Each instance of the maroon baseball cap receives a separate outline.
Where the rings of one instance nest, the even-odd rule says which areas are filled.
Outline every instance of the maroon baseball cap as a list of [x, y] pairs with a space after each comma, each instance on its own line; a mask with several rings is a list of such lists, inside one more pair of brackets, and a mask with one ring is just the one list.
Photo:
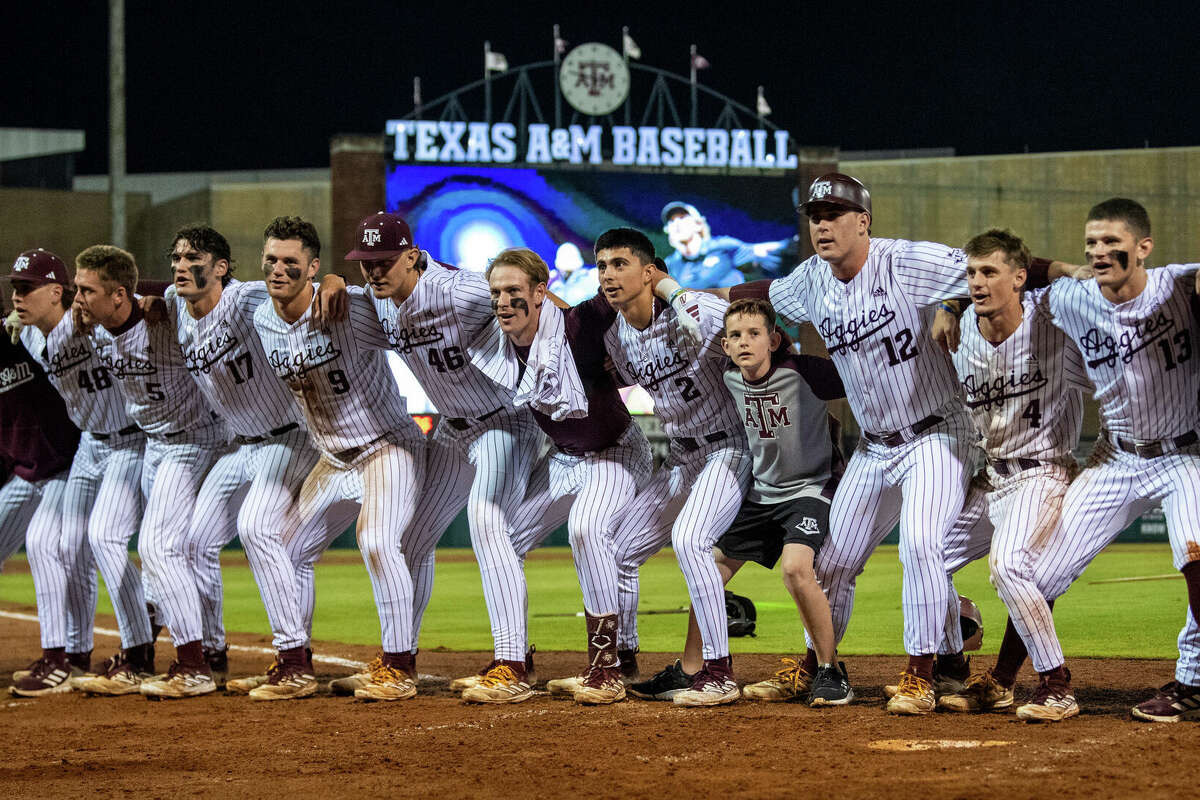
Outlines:
[[870, 194], [866, 186], [854, 177], [840, 173], [829, 173], [816, 178], [809, 187], [807, 201], [799, 206], [798, 211], [807, 215], [813, 205], [827, 204], [864, 212], [872, 215]]
[[66, 265], [58, 256], [44, 249], [39, 248], [22, 252], [14, 262], [11, 272], [7, 277], [11, 280], [20, 280], [39, 285], [55, 283], [68, 287], [72, 281], [72, 277]]
[[412, 234], [409, 226], [403, 218], [393, 213], [379, 212], [362, 220], [357, 228], [356, 247], [344, 257], [349, 261], [378, 261], [398, 255], [414, 247]]

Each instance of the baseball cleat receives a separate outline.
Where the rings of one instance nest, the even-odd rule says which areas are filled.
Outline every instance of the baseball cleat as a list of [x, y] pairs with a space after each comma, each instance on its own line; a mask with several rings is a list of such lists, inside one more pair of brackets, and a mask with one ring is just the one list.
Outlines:
[[706, 707], [732, 703], [740, 698], [741, 693], [730, 669], [724, 663], [729, 659], [721, 659], [713, 661], [705, 660], [705, 666], [694, 677], [692, 687], [676, 694], [672, 699], [675, 705], [693, 707]]
[[376, 658], [371, 664], [367, 682], [354, 691], [354, 698], [365, 702], [406, 700], [414, 697], [417, 693], [415, 680], [408, 672], [384, 664], [381, 658]]
[[618, 655], [622, 677], [622, 681], [628, 686], [639, 679], [639, 667], [637, 657], [640, 649], [636, 647], [629, 649], [618, 649]]
[[226, 683], [229, 671], [228, 664], [228, 647], [227, 645], [222, 649], [204, 648], [204, 656], [205, 660], [208, 665], [214, 681], [218, 688], [223, 688]]
[[31, 665], [27, 675], [10, 685], [11, 695], [26, 697], [36, 697], [45, 695], [70, 692], [73, 688], [69, 681], [72, 674], [72, 668], [64, 659], [57, 661], [43, 657]]
[[255, 689], [268, 683], [274, 673], [280, 669], [280, 663], [277, 658], [267, 668], [264, 674], [250, 676], [225, 681], [224, 688], [226, 692], [232, 694], [247, 695]]
[[311, 696], [317, 693], [318, 684], [310, 666], [300, 666], [284, 665], [272, 671], [267, 682], [249, 691], [250, 700], [267, 701], [297, 699]]
[[337, 696], [353, 696], [357, 690], [367, 685], [370, 681], [370, 671], [357, 673], [332, 680], [328, 683], [327, 688], [330, 693]]
[[844, 663], [840, 662], [835, 666], [820, 667], [812, 683], [811, 694], [809, 704], [814, 707], [847, 705], [853, 701], [854, 693], [849, 682]]
[[[478, 686], [485, 676], [501, 662], [494, 660], [476, 674], [452, 680], [448, 686], [451, 691], [459, 692]], [[532, 687], [537, 683], [536, 671], [533, 656], [536, 651], [535, 645], [530, 645], [526, 652], [525, 667], [526, 682]], [[551, 694], [556, 694], [552, 690]]]
[[533, 697], [533, 691], [529, 683], [523, 678], [518, 676], [513, 668], [503, 663], [499, 663], [480, 679], [476, 686], [467, 689], [462, 692], [462, 699], [470, 703], [488, 703], [501, 704], [522, 702]]
[[584, 685], [585, 675], [577, 675], [569, 677], [549, 680], [546, 684], [546, 689], [551, 696], [558, 697], [575, 697], [575, 693]]
[[1029, 722], [1058, 722], [1077, 715], [1080, 711], [1069, 682], [1069, 671], [1066, 671], [1066, 680], [1058, 679], [1049, 680], [1043, 675], [1033, 697], [1029, 702], [1019, 707], [1016, 712], [1017, 718]]
[[1171, 723], [1178, 722], [1182, 720], [1200, 718], [1200, 687], [1189, 686], [1175, 681], [1171, 681], [1159, 689], [1154, 697], [1135, 706], [1131, 712], [1134, 718], [1145, 721]]
[[587, 705], [609, 704], [626, 699], [626, 688], [621, 679], [619, 666], [612, 668], [591, 667], [583, 678], [580, 687], [573, 696], [576, 703]]
[[1004, 687], [996, 681], [990, 670], [981, 673], [977, 673], [968, 678], [961, 692], [941, 695], [938, 699], [937, 706], [945, 710], [957, 712], [973, 712], [1002, 711], [1011, 708], [1014, 703], [1014, 693], [1012, 687]]
[[217, 688], [207, 666], [199, 667], [185, 666], [176, 661], [171, 666], [165, 676], [143, 680], [140, 687], [140, 693], [149, 699], [180, 699], [199, 696], [215, 692]]
[[742, 690], [742, 695], [748, 699], [769, 702], [787, 701], [801, 699], [812, 685], [813, 677], [803, 666], [800, 660], [784, 656], [781, 660], [781, 666], [769, 679], [745, 686]]
[[672, 700], [679, 693], [692, 688], [694, 676], [686, 674], [683, 670], [679, 659], [674, 664], [664, 669], [645, 681], [634, 683], [628, 685], [628, 693], [636, 697], [647, 700]]
[[934, 709], [936, 704], [933, 684], [928, 680], [907, 671], [902, 674], [896, 692], [887, 703], [886, 709], [888, 713], [900, 715], [922, 715], [930, 713]]
[[[66, 653], [67, 664], [71, 667], [71, 676], [68, 680], [73, 689], [76, 682], [82, 677], [89, 677], [97, 673], [91, 671], [91, 651], [84, 653]], [[15, 683], [29, 676], [40, 658], [25, 669], [14, 671], [11, 680]]]
[[80, 679], [75, 685], [78, 690], [90, 695], [117, 696], [132, 694], [138, 694], [142, 683], [151, 677], [150, 673], [141, 671], [133, 666], [121, 651], [102, 664], [100, 674]]
[[[953, 694], [961, 694], [966, 686], [966, 681], [951, 676], [940, 674], [935, 671], [932, 685], [936, 697]], [[899, 690], [899, 685], [884, 685], [884, 695], [889, 698], [896, 695]]]

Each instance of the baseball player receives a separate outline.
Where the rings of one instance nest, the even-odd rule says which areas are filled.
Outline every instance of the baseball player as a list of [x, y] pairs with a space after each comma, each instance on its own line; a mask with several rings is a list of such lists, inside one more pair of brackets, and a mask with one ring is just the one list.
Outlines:
[[147, 436], [140, 481], [146, 504], [139, 534], [139, 552], [153, 599], [171, 633], [178, 656], [164, 677], [140, 680], [139, 692], [150, 698], [185, 698], [213, 692], [217, 688], [202, 648], [201, 611], [196, 578], [188, 562], [185, 544], [197, 492], [208, 470], [228, 441], [228, 431], [210, 410], [188, 372], [173, 331], [165, 325], [147, 325], [141, 307], [133, 297], [138, 271], [132, 254], [110, 245], [96, 245], [81, 252], [76, 259], [76, 286], [84, 323], [100, 323], [112, 337], [112, 345], [98, 351], [99, 360], [125, 397], [128, 413]]
[[[670, 541], [686, 581], [702, 639], [703, 665], [688, 687], [673, 697], [676, 703], [695, 707], [731, 703], [740, 697], [729, 652], [723, 583], [712, 553], [713, 544], [734, 519], [750, 481], [751, 459], [744, 430], [722, 378], [724, 356], [719, 346], [726, 303], [705, 294], [681, 293], [675, 280], [657, 277], [652, 243], [642, 233], [625, 227], [604, 232], [594, 245], [603, 293], [620, 312], [616, 323], [605, 332], [605, 345], [620, 379], [627, 384], [639, 383], [648, 391], [671, 442], [670, 457], [638, 495], [614, 536], [619, 578], [619, 647], [636, 651], [637, 572], [641, 564]], [[657, 279], [657, 290], [674, 297], [670, 304], [656, 300], [652, 287]]]
[[[555, 445], [548, 458], [540, 460], [529, 482], [529, 496], [510, 522], [519, 533], [513, 545], [520, 556], [565, 521], [583, 594], [588, 638], [588, 667], [578, 676], [547, 682], [550, 694], [571, 696], [581, 704], [608, 704], [626, 697], [617, 645], [617, 568], [611, 538], [617, 519], [651, 474], [652, 458], [649, 445], [622, 402], [614, 380], [605, 367], [604, 334], [616, 319], [616, 311], [601, 293], [579, 305], [561, 310], [547, 296], [548, 268], [539, 256], [526, 248], [510, 248], [495, 256], [487, 271], [496, 319], [484, 338], [471, 346], [472, 361], [502, 386], [515, 392], [514, 404], [530, 408], [537, 423]], [[470, 702], [484, 687], [465, 689], [463, 697]]]
[[[1197, 542], [1200, 525], [1200, 409], [1196, 406], [1200, 377], [1193, 351], [1199, 340], [1194, 308], [1197, 264], [1173, 265], [1148, 271], [1144, 265], [1153, 248], [1149, 215], [1137, 201], [1114, 197], [1091, 208], [1085, 226], [1085, 254], [1096, 279], [1089, 281], [1055, 281], [1045, 300], [1055, 322], [1079, 348], [1099, 406], [1102, 430], [1088, 465], [1066, 491], [1059, 524], [1034, 568], [1034, 580], [1047, 600], [1059, 597], [1103, 548], [1137, 517], [1160, 504], [1165, 515], [1175, 565], [1183, 575], [1189, 596], [1189, 611], [1178, 641], [1180, 654], [1174, 679], [1131, 711], [1136, 719], [1166, 723], [1200, 716], [1200, 546]], [[1049, 694], [1062, 703], [1061, 687], [1053, 685]]]
[[371, 288], [378, 325], [443, 417], [431, 440], [426, 473], [431, 476], [404, 547], [413, 569], [416, 601], [414, 632], [418, 630], [432, 578], [432, 552], [448, 522], [466, 500], [473, 547], [478, 562], [494, 641], [494, 660], [484, 675], [465, 679], [456, 685], [476, 683], [485, 691], [471, 693], [476, 702], [505, 703], [526, 700], [531, 689], [526, 672], [527, 637], [526, 617], [527, 592], [521, 558], [514, 548], [510, 516], [525, 496], [529, 478], [544, 437], [530, 413], [513, 407], [513, 391], [494, 382], [468, 358], [468, 348], [493, 319], [490, 289], [484, 275], [443, 265], [415, 246], [408, 224], [399, 215], [380, 212], [361, 221], [356, 232], [357, 246], [345, 259], [360, 262], [364, 278]]
[[701, 287], [725, 287], [741, 284], [748, 274], [757, 277], [780, 275], [781, 255], [787, 241], [748, 244], [730, 236], [713, 237], [708, 221], [693, 205], [674, 200], [663, 207], [661, 214], [663, 229], [675, 251], [665, 259], [667, 270], [681, 285]]
[[[24, 542], [34, 584], [43, 653], [28, 669], [14, 675], [11, 691], [14, 695], [35, 696], [71, 690], [69, 679], [89, 671], [96, 586], [94, 570], [85, 550], [72, 553], [62, 545], [62, 510], [69, 469], [81, 435], [37, 359], [20, 343], [0, 335], [0, 457], [10, 474], [0, 490], [0, 564]], [[23, 252], [15, 261], [11, 275], [13, 304], [23, 326], [52, 313], [52, 305], [61, 314], [70, 301], [69, 278], [59, 258], [43, 249]]]
[[[311, 695], [316, 689], [294, 568], [281, 538], [303, 481], [318, 461], [300, 412], [286, 386], [275, 377], [254, 327], [254, 312], [269, 299], [265, 282], [234, 281], [229, 243], [219, 232], [208, 226], [187, 226], [176, 233], [171, 252], [175, 294], [168, 304], [169, 322], [173, 327], [188, 370], [211, 407], [218, 410], [234, 436], [234, 447], [220, 457], [209, 472], [199, 493], [186, 545], [197, 580], [204, 617], [204, 649], [215, 676], [228, 670], [222, 617], [221, 548], [238, 535], [265, 605], [277, 649], [276, 666], [266, 675], [233, 681], [230, 690], [250, 693], [254, 699], [286, 699]], [[281, 232], [305, 230], [296, 218], [279, 218], [271, 225], [276, 238], [289, 238]], [[331, 284], [345, 288], [338, 276], [325, 276]], [[264, 682], [270, 687], [251, 692]]]
[[[314, 318], [314, 278], [320, 267], [320, 242], [314, 225], [295, 217], [279, 217], [264, 230], [263, 269], [272, 303], [261, 303], [252, 318], [273, 374], [287, 385], [302, 412], [321, 458], [303, 481], [294, 524], [283, 538], [299, 580], [302, 619], [306, 622], [305, 639], [310, 636], [314, 601], [313, 563], [357, 515], [358, 544], [371, 581], [382, 632], [382, 656], [374, 661], [368, 679], [354, 694], [365, 701], [409, 699], [416, 694], [416, 670], [412, 652], [413, 585], [402, 548], [402, 535], [412, 518], [425, 467], [424, 437], [408, 412], [383, 352], [388, 347], [368, 298], [357, 287], [352, 294], [348, 319], [327, 322], [325, 330]], [[303, 641], [280, 653], [282, 663], [267, 682], [250, 691], [251, 698], [267, 700], [314, 693], [316, 685]]]
[[[874, 549], [899, 520], [903, 574], [904, 643], [909, 659], [896, 695], [889, 700], [888, 711], [899, 714], [925, 714], [934, 709], [933, 665], [946, 618], [949, 599], [943, 556], [944, 537], [962, 507], [969, 475], [971, 430], [948, 358], [929, 343], [928, 332], [937, 302], [963, 295], [965, 256], [961, 250], [939, 244], [870, 238], [872, 216], [869, 191], [853, 177], [833, 172], [813, 181], [803, 206], [816, 254], [783, 279], [730, 289], [731, 298], [768, 295], [776, 310], [793, 325], [808, 321], [815, 323], [843, 380], [851, 407], [864, 433], [840, 483], [831, 508], [831, 532], [815, 568], [829, 599], [838, 642], [849, 621], [856, 578]], [[806, 655], [805, 672], [811, 674], [811, 655]]]
[[[1033, 581], [1033, 567], [1047, 538], [1053, 532], [1067, 487], [1078, 470], [1073, 454], [1082, 426], [1082, 393], [1091, 389], [1080, 352], [1052, 322], [1046, 303], [1048, 289], [1022, 292], [1032, 260], [1027, 246], [1009, 231], [991, 229], [966, 243], [968, 287], [972, 303], [962, 316], [959, 345], [951, 357], [987, 460], [981, 487], [973, 484], [963, 511], [946, 537], [946, 565], [950, 572], [990, 551], [991, 580], [1009, 611], [1009, 624], [1020, 637], [1015, 641], [1008, 633], [994, 668], [971, 675], [962, 691], [940, 695], [938, 705], [951, 711], [1003, 710], [1013, 705], [1013, 685], [1027, 647], [1041, 678], [1032, 701], [1016, 710], [1019, 718], [1031, 721], [1059, 721], [1079, 713], [1054, 627], [1050, 606]], [[954, 612], [946, 629], [958, 638], [947, 649], [961, 651], [961, 632]]]

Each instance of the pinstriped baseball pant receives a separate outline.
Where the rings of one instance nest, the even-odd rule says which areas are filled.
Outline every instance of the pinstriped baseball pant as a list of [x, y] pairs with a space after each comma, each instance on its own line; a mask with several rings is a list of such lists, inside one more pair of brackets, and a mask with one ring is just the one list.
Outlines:
[[[27, 555], [34, 586], [42, 648], [64, 647], [73, 652], [89, 652], [92, 648], [92, 613], [96, 588], [95, 574], [89, 562], [84, 570], [76, 572], [74, 564], [62, 560], [62, 503], [67, 481], [67, 470], [44, 480], [30, 483], [14, 475], [0, 491], [0, 513], [9, 512], [0, 518], [0, 527], [9, 528], [26, 518], [27, 526], [20, 529], [24, 535]], [[71, 581], [90, 583], [93, 604], [87, 604], [87, 587], [71, 592]]]
[[[1061, 596], [1105, 547], [1136, 518], [1160, 505], [1165, 515], [1174, 566], [1179, 569], [1200, 556], [1200, 445], [1154, 458], [1144, 458], [1115, 449], [1103, 434], [1097, 441], [1088, 464], [1067, 490], [1059, 524], [1035, 569], [1034, 579], [1048, 600]], [[1176, 667], [1176, 681], [1192, 686], [1200, 685], [1200, 629], [1189, 608], [1177, 642], [1180, 654]]]
[[[63, 502], [63, 544], [65, 561], [74, 561], [92, 571], [98, 567], [112, 601], [123, 648], [149, 643], [152, 630], [146, 610], [145, 576], [134, 564], [129, 555], [129, 543], [142, 518], [143, 498], [140, 482], [146, 438], [141, 433], [98, 440], [84, 432], [72, 465]], [[95, 593], [89, 599], [90, 612], [95, 615]]]
[[[306, 637], [310, 640], [315, 606], [314, 563], [356, 516], [358, 546], [368, 573], [381, 626], [381, 645], [386, 653], [406, 652], [412, 640], [413, 586], [403, 547], [403, 535], [412, 520], [417, 500], [416, 490], [423, 483], [425, 463], [424, 443], [419, 440], [407, 441], [385, 441], [357, 459], [353, 465], [336, 464], [322, 456], [303, 483], [295, 517], [298, 524], [284, 538], [284, 544], [296, 572], [297, 591]], [[304, 645], [308, 642], [280, 642], [275, 646], [282, 648]]]
[[949, 593], [944, 561], [944, 538], [963, 507], [970, 471], [972, 433], [965, 412], [955, 412], [935, 428], [894, 449], [862, 439], [851, 458], [831, 505], [830, 534], [815, 563], [816, 575], [829, 600], [833, 617], [835, 640], [840, 642], [850, 621], [857, 578], [871, 554], [895, 525], [900, 524], [899, 554], [903, 576], [904, 648], [911, 655], [935, 654], [946, 627]]
[[176, 646], [202, 639], [202, 628], [199, 591], [196, 577], [189, 562], [186, 542], [197, 495], [208, 470], [219, 455], [221, 445], [185, 441], [177, 443], [155, 437], [147, 437], [141, 482], [147, 500], [139, 537], [139, 554], [155, 600]]
[[[1070, 482], [1072, 471], [1059, 466], [1047, 465], [1004, 477], [992, 474], [991, 491], [973, 484], [962, 513], [946, 538], [946, 569], [952, 575], [968, 563], [989, 553], [990, 580], [1009, 612], [1010, 619], [1026, 646], [1035, 670], [1045, 672], [1064, 664], [1064, 656], [1056, 632], [1051, 609], [1034, 580], [1034, 569], [1059, 521], [1062, 503]], [[957, 594], [951, 582], [950, 609], [945, 638], [939, 652], [959, 652], [962, 646]]]
[[[520, 661], [525, 660], [527, 591], [521, 556], [516, 552], [511, 536], [510, 519], [526, 495], [528, 481], [545, 438], [528, 412], [505, 410], [463, 431], [453, 431], [444, 420], [435, 433], [429, 460], [430, 479], [441, 482], [435, 496], [421, 500], [429, 507], [429, 513], [442, 519], [465, 492], [467, 499], [467, 511], [473, 550], [480, 568], [482, 585], [494, 642], [494, 659]], [[406, 547], [417, 565], [425, 565], [445, 528], [414, 523], [406, 537]]]
[[204, 647], [220, 650], [225, 646], [220, 552], [235, 536], [239, 536], [270, 622], [277, 650], [305, 644], [307, 635], [297, 593], [296, 573], [281, 537], [294, 523], [291, 517], [302, 484], [319, 459], [304, 428], [297, 428], [265, 441], [241, 446], [222, 455], [209, 472], [198, 496], [187, 543], [188, 558], [194, 570], [201, 601]]
[[703, 659], [723, 658], [729, 654], [727, 618], [724, 597], [724, 586], [711, 549], [736, 516], [752, 478], [752, 458], [742, 431], [737, 431], [731, 444], [729, 439], [688, 452], [673, 440], [669, 460], [655, 473], [629, 509], [614, 537], [618, 569], [619, 623], [618, 637], [621, 650], [637, 648], [638, 568], [670, 541], [684, 576], [703, 642]]
[[40, 492], [36, 485], [15, 476], [10, 476], [0, 488], [0, 572], [4, 561], [17, 552], [24, 543], [30, 520], [36, 510], [40, 497]]
[[526, 500], [512, 518], [514, 547], [521, 558], [565, 522], [586, 610], [595, 615], [618, 612], [618, 574], [613, 536], [620, 517], [650, 478], [653, 462], [649, 444], [636, 423], [632, 423], [612, 447], [582, 456], [571, 456], [555, 449], [539, 462], [530, 479]]

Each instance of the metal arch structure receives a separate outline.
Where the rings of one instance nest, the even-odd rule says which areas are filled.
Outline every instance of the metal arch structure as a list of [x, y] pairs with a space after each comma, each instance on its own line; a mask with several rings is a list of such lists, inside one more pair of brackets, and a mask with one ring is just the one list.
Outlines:
[[[416, 106], [398, 120], [432, 120], [450, 122], [507, 122], [517, 126], [519, 147], [525, 147], [527, 124], [551, 124], [556, 128], [578, 124], [696, 127], [732, 129], [751, 128], [774, 131], [782, 129], [746, 105], [682, 75], [636, 62], [627, 62], [631, 73], [630, 91], [624, 103], [610, 114], [598, 117], [583, 114], [572, 108], [563, 106], [556, 60], [545, 60], [524, 65], [466, 84], [431, 101]], [[537, 90], [540, 83], [543, 97], [553, 96], [553, 109], [544, 109]], [[501, 86], [503, 90], [500, 103], [493, 103], [494, 95]], [[500, 107], [504, 110], [498, 115], [493, 112]], [[680, 109], [687, 111], [686, 122]]]

